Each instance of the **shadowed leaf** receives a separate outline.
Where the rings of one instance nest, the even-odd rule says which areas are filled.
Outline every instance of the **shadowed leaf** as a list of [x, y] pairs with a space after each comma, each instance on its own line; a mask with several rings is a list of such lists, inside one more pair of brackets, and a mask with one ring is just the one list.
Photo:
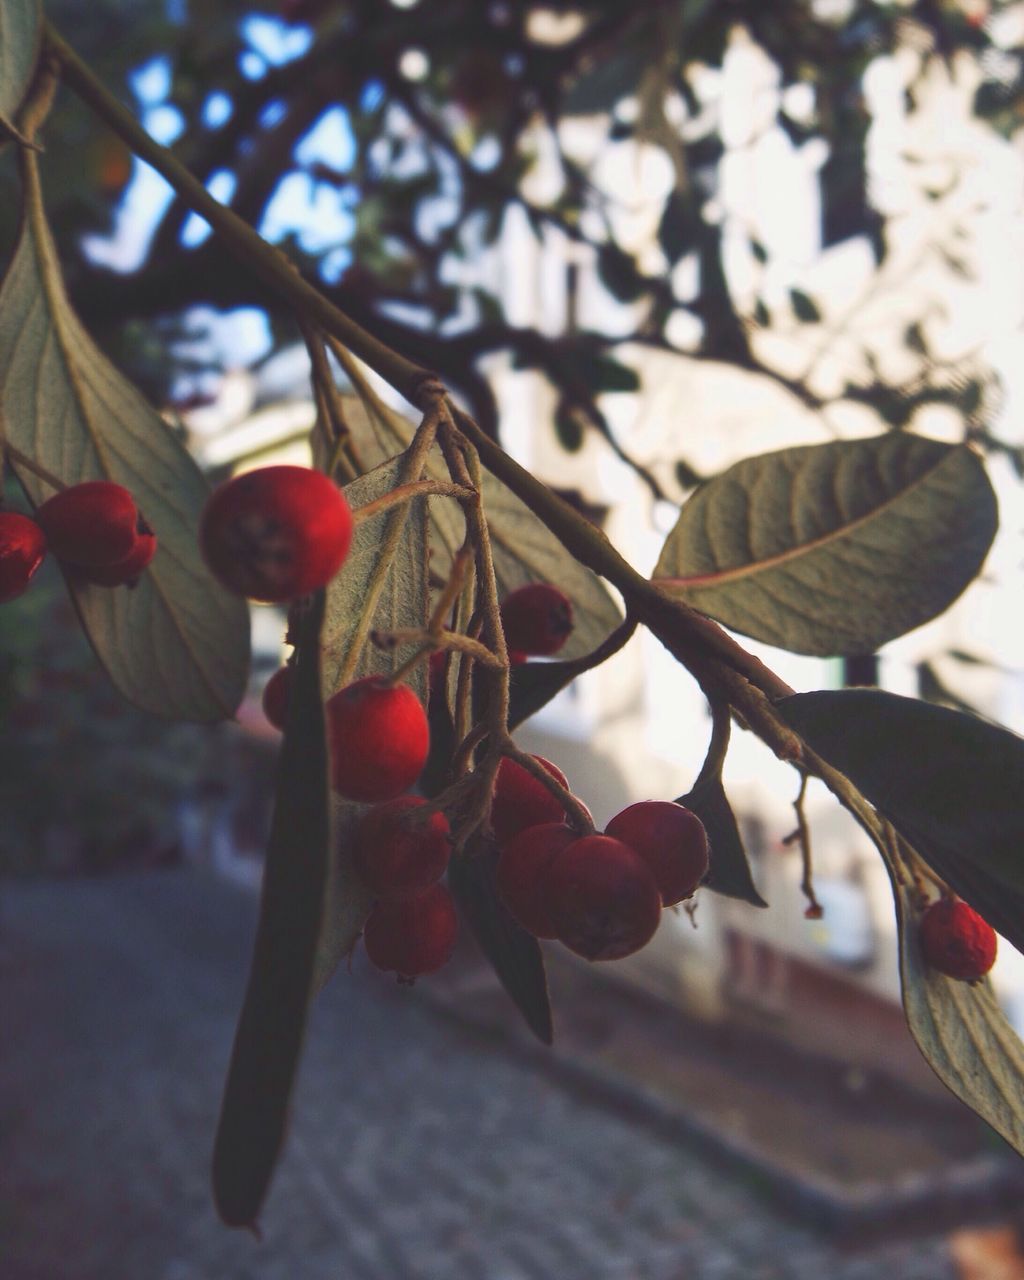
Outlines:
[[788, 449], [744, 460], [702, 486], [685, 504], [652, 576], [666, 590], [737, 631], [795, 652], [819, 656], [866, 654], [943, 612], [979, 572], [997, 527], [996, 499], [981, 463], [971, 450], [901, 433]]
[[539, 942], [515, 922], [499, 899], [495, 885], [496, 849], [492, 842], [478, 840], [471, 843], [466, 855], [452, 861], [448, 876], [449, 885], [473, 933], [503, 986], [535, 1036], [548, 1046], [553, 1042], [553, 1027], [543, 957]]
[[213, 1185], [218, 1213], [229, 1226], [253, 1225], [264, 1200], [284, 1138], [289, 1102], [302, 1046], [324, 899], [328, 840], [327, 761], [320, 686], [318, 638], [323, 611], [323, 593], [318, 593], [314, 607], [302, 622], [290, 692], [288, 719], [281, 750], [273, 819], [264, 870], [260, 911], [251, 970], [232, 1052], [214, 1150]]
[[732, 897], [762, 908], [769, 906], [755, 886], [739, 830], [720, 777], [711, 777], [696, 786], [691, 792], [678, 798], [676, 802], [690, 809], [700, 817], [708, 833], [710, 867], [702, 886], [721, 894]]
[[1020, 950], [1024, 944], [1024, 739], [975, 717], [954, 710], [876, 690], [863, 689], [795, 695], [777, 702], [778, 713], [816, 752], [845, 775], [950, 886]]
[[[141, 395], [96, 348], [69, 307], [43, 208], [35, 157], [25, 153], [26, 212], [18, 247], [0, 293], [0, 429], [9, 442], [67, 484], [110, 478], [128, 488], [159, 539], [156, 556], [133, 590], [68, 582], [75, 605], [94, 650], [120, 693], [144, 710], [175, 719], [213, 721], [233, 714], [244, 693], [250, 661], [247, 603], [227, 593], [212, 577], [200, 557], [196, 528], [210, 488], [182, 443]], [[36, 505], [54, 492], [26, 470], [15, 467], [23, 487]]]

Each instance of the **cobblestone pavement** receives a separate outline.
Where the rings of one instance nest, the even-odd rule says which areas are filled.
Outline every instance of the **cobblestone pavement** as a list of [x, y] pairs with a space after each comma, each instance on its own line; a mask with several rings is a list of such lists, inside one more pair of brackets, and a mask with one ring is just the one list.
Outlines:
[[263, 1242], [218, 1225], [208, 1187], [209, 1150], [251, 943], [256, 904], [251, 896], [211, 878], [181, 871], [105, 880], [0, 885], [0, 988], [5, 1026], [0, 1061], [0, 1280], [607, 1280], [889, 1280], [953, 1280], [955, 1273], [942, 1238], [841, 1251], [811, 1231], [775, 1215], [751, 1188], [688, 1149], [575, 1098], [538, 1067], [503, 1051], [502, 1043], [440, 1017], [417, 995], [364, 970], [339, 975], [316, 1004], [287, 1150], [262, 1218]]

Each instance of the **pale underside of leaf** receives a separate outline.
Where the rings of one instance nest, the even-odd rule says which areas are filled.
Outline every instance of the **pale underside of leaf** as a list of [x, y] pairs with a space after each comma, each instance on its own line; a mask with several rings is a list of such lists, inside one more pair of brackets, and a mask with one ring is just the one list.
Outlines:
[[[498, 479], [485, 471], [482, 480], [483, 504], [490, 531], [495, 572], [501, 596], [529, 582], [553, 582], [570, 597], [574, 610], [574, 630], [558, 656], [561, 660], [581, 657], [595, 649], [622, 621], [621, 611], [602, 582], [593, 572], [578, 564], [529, 508]], [[412, 424], [394, 410], [383, 408], [379, 413], [369, 412], [358, 398], [345, 396], [347, 418], [363, 465], [374, 465], [406, 447], [413, 433]], [[464, 521], [457, 503], [447, 498], [433, 498], [430, 503], [431, 525], [431, 574], [443, 581], [464, 538]], [[438, 450], [432, 450], [427, 471], [436, 478], [448, 479], [448, 474]]]
[[791, 651], [821, 656], [869, 652], [937, 615], [950, 604], [979, 572], [997, 527], [996, 500], [980, 460], [965, 446], [951, 446], [901, 432], [880, 437], [784, 450], [740, 462], [698, 490], [686, 504], [652, 575], [662, 587], [733, 629]]
[[[382, 651], [367, 641], [353, 664], [348, 660], [361, 631], [359, 625], [374, 580], [384, 575], [372, 620], [372, 630], [424, 629], [428, 620], [427, 542], [428, 530], [426, 499], [416, 499], [407, 505], [405, 524], [393, 558], [384, 564], [381, 553], [381, 538], [387, 516], [381, 515], [357, 524], [348, 558], [328, 591], [326, 616], [322, 636], [322, 689], [325, 700], [344, 684], [368, 675], [393, 673], [414, 650], [408, 645]], [[359, 877], [352, 862], [352, 838], [355, 826], [367, 806], [332, 797], [332, 846], [323, 926], [317, 955], [315, 985], [319, 990], [356, 944], [372, 904], [372, 896]], [[344, 488], [352, 508], [362, 507], [395, 487], [401, 463], [388, 461]], [[427, 696], [427, 664], [421, 663], [408, 674], [406, 682], [425, 704]]]
[[1024, 1156], [1024, 1047], [1000, 1008], [988, 981], [975, 985], [947, 978], [926, 966], [920, 954], [908, 889], [893, 879], [900, 933], [900, 966], [904, 1008], [910, 1032], [926, 1060], [945, 1085], [1002, 1136], [1020, 1154]]
[[[196, 537], [200, 514], [209, 492], [207, 482], [181, 442], [140, 394], [99, 352], [69, 307], [43, 208], [34, 156], [25, 157], [26, 215], [18, 246], [0, 293], [0, 428], [10, 443], [67, 484], [106, 478], [128, 487], [158, 539], [158, 553], [134, 590], [68, 582], [88, 638], [119, 691], [141, 708], [170, 718], [212, 721], [233, 715], [244, 692], [249, 664], [248, 610], [245, 602], [228, 594], [211, 576], [200, 556]], [[51, 488], [23, 468], [17, 474], [35, 505], [52, 495]]]
[[0, 0], [0, 128], [19, 137], [14, 120], [32, 80], [40, 42], [42, 11], [40, 0]]

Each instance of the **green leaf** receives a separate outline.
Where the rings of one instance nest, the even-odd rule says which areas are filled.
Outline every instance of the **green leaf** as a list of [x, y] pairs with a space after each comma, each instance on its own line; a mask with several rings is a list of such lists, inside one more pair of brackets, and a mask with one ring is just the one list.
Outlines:
[[[360, 626], [367, 609], [371, 609], [370, 629], [389, 631], [427, 626], [429, 603], [427, 572], [427, 500], [420, 498], [357, 524], [346, 564], [328, 589], [322, 639], [323, 655], [322, 688], [324, 700], [344, 685], [370, 674], [391, 674], [414, 652], [412, 645], [384, 651], [361, 639], [366, 632]], [[333, 796], [331, 846], [323, 926], [317, 953], [315, 984], [319, 990], [358, 940], [372, 905], [372, 896], [355, 871], [351, 854], [353, 829], [367, 806]], [[343, 492], [354, 510], [396, 487], [400, 479], [401, 459], [393, 459], [346, 486]], [[392, 556], [382, 554], [382, 538], [387, 522], [404, 511], [405, 523]], [[427, 665], [423, 662], [408, 674], [406, 682], [426, 706], [427, 698]], [[354, 646], [359, 646], [358, 656], [350, 660]]]
[[545, 662], [529, 661], [513, 667], [510, 674], [510, 694], [509, 727], [514, 729], [546, 705], [575, 678], [579, 669], [576, 661], [563, 661]]
[[304, 1034], [323, 906], [329, 831], [327, 797], [327, 759], [319, 671], [319, 635], [324, 605], [322, 591], [301, 625], [289, 702], [288, 720], [281, 750], [273, 820], [263, 876], [261, 903], [251, 970], [230, 1061], [213, 1154], [213, 1187], [218, 1213], [229, 1226], [253, 1225], [262, 1206], [283, 1141], [290, 1099]]
[[644, 294], [647, 288], [647, 283], [637, 267], [634, 257], [612, 242], [607, 242], [598, 248], [597, 265], [601, 280], [616, 299], [623, 302], [633, 302]]
[[954, 710], [876, 690], [862, 689], [794, 695], [775, 704], [783, 719], [811, 748], [847, 777], [946, 882], [1019, 950], [1024, 947], [1024, 739], [978, 718]]
[[605, 356], [594, 356], [580, 361], [580, 371], [595, 394], [614, 392], [636, 392], [640, 387], [641, 383], [639, 375], [631, 368]]
[[584, 428], [576, 411], [563, 401], [557, 408], [554, 421], [555, 432], [559, 442], [566, 451], [572, 453], [579, 451], [584, 442]]
[[951, 446], [902, 432], [878, 437], [788, 449], [744, 460], [705, 484], [687, 502], [664, 547], [653, 575], [661, 587], [736, 631], [798, 653], [823, 656], [865, 654], [938, 615], [953, 602], [979, 572], [998, 525], [995, 496], [979, 458], [966, 446]]
[[668, 197], [659, 223], [658, 238], [661, 246], [670, 263], [674, 264], [686, 253], [696, 246], [700, 229], [700, 218], [690, 197], [674, 190]]
[[[555, 582], [573, 602], [575, 623], [574, 629], [559, 657], [571, 660], [591, 652], [620, 624], [622, 614], [599, 577], [575, 561], [535, 514], [497, 478], [484, 470], [481, 491], [491, 537], [495, 570], [501, 596], [532, 581]], [[406, 448], [413, 433], [412, 425], [398, 412], [382, 406], [379, 414], [370, 413], [356, 397], [345, 397], [347, 419], [364, 466], [372, 466]], [[435, 498], [430, 501], [431, 572], [442, 578], [449, 572], [452, 560], [464, 537], [464, 522], [459, 506], [449, 498]], [[428, 463], [428, 475], [448, 479], [443, 460], [433, 450]]]
[[703, 885], [715, 892], [744, 901], [754, 906], [763, 908], [769, 906], [756, 888], [736, 820], [719, 776], [713, 776], [697, 784], [691, 792], [678, 798], [676, 802], [693, 811], [702, 821], [708, 833], [710, 867]]
[[14, 121], [34, 74], [40, 43], [42, 12], [40, 0], [0, 0], [0, 129], [19, 137]]
[[[139, 393], [99, 352], [69, 307], [43, 208], [35, 157], [27, 152], [23, 157], [26, 186], [26, 215], [17, 249], [0, 292], [0, 429], [9, 442], [67, 484], [106, 477], [128, 487], [158, 538], [158, 553], [134, 590], [68, 583], [85, 632], [116, 687], [131, 701], [146, 710], [171, 718], [210, 721], [233, 715], [245, 691], [249, 659], [248, 607], [214, 581], [200, 557], [197, 540], [198, 521], [209, 491], [204, 477], [178, 438]], [[26, 471], [14, 468], [35, 505], [53, 491]]]
[[909, 1029], [925, 1059], [945, 1085], [1004, 1138], [1020, 1154], [1024, 1155], [1024, 1098], [1020, 1083], [1024, 1075], [1024, 1047], [1002, 1012], [988, 982], [972, 985], [945, 977], [925, 964], [921, 956], [914, 926], [915, 915], [908, 888], [892, 878], [900, 936], [900, 966], [903, 1004]]
[[790, 289], [790, 301], [796, 318], [803, 323], [819, 323], [822, 317], [819, 307], [811, 297], [803, 291], [796, 289]]
[[553, 1042], [552, 1019], [542, 952], [537, 940], [514, 921], [499, 899], [495, 884], [495, 870], [498, 853], [493, 841], [471, 841], [467, 854], [452, 860], [447, 880], [465, 919], [502, 984], [534, 1035], [548, 1046]]

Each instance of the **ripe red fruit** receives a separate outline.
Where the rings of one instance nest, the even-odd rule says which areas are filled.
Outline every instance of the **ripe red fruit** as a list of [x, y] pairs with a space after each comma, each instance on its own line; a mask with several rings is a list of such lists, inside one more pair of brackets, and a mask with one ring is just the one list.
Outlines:
[[502, 850], [497, 864], [496, 875], [497, 886], [503, 902], [517, 922], [537, 938], [555, 938], [557, 934], [551, 915], [544, 877], [558, 855], [570, 844], [578, 839], [578, 833], [560, 821], [530, 827], [516, 835]]
[[15, 512], [0, 512], [0, 603], [15, 599], [25, 591], [44, 558], [47, 550], [47, 541], [43, 530], [33, 519]]
[[137, 533], [134, 545], [126, 557], [112, 565], [106, 566], [96, 566], [81, 570], [81, 577], [95, 585], [111, 587], [135, 583], [154, 557], [157, 549], [157, 537], [148, 530]]
[[449, 892], [441, 885], [435, 884], [411, 897], [379, 900], [367, 920], [363, 935], [367, 954], [377, 968], [398, 974], [399, 979], [411, 980], [420, 975], [433, 972], [443, 966], [451, 956], [457, 936], [457, 918], [454, 903]]
[[355, 832], [354, 859], [357, 870], [368, 887], [379, 897], [404, 897], [420, 891], [437, 882], [446, 870], [450, 855], [449, 825], [444, 813], [436, 812], [427, 815], [415, 812], [427, 806], [427, 801], [419, 796], [405, 795], [372, 808], [361, 819]]
[[357, 681], [334, 694], [325, 704], [326, 724], [331, 764], [331, 782], [335, 791], [350, 799], [367, 802], [389, 800], [399, 795], [416, 781], [427, 759], [430, 742], [426, 712], [416, 695], [406, 685], [390, 685], [385, 677], [371, 676]]
[[993, 966], [997, 949], [997, 935], [988, 922], [964, 902], [950, 899], [941, 899], [927, 907], [920, 921], [920, 944], [925, 961], [933, 968], [954, 979], [972, 981], [980, 980]]
[[501, 604], [501, 620], [508, 648], [521, 654], [545, 656], [552, 655], [562, 648], [574, 627], [572, 603], [558, 587], [543, 583], [533, 583], [512, 591]]
[[605, 836], [587, 836], [574, 841], [556, 856], [542, 880], [542, 891], [547, 895], [551, 919], [559, 940], [576, 953], [591, 961], [618, 959], [638, 951], [650, 940], [657, 928], [661, 912], [661, 900], [655, 880], [641, 857], [621, 841]]
[[300, 466], [276, 465], [241, 474], [217, 488], [206, 503], [200, 526], [200, 545], [209, 568], [230, 591], [264, 602], [284, 602], [307, 594], [331, 581], [349, 551], [353, 529], [351, 510], [335, 484], [320, 472]]
[[144, 525], [140, 528], [140, 517], [132, 494], [121, 485], [107, 481], [91, 481], [74, 485], [57, 493], [38, 508], [36, 518], [45, 533], [50, 550], [59, 559], [73, 565], [88, 567], [109, 567], [122, 561], [132, 552], [139, 532], [149, 532]]
[[646, 801], [629, 806], [614, 817], [606, 826], [606, 834], [628, 845], [645, 861], [658, 886], [664, 906], [670, 906], [691, 896], [707, 873], [709, 865], [709, 854], [707, 833], [699, 817], [684, 806], [672, 802]]
[[276, 671], [266, 683], [262, 696], [262, 707], [265, 717], [274, 728], [283, 731], [287, 721], [292, 668], [287, 665]]
[[[501, 759], [496, 775], [491, 814], [492, 827], [498, 843], [503, 845], [520, 832], [527, 828], [542, 824], [563, 821], [564, 810], [552, 792], [526, 769], [508, 757]], [[539, 756], [533, 756], [535, 760], [541, 765], [564, 787], [569, 787], [565, 775], [551, 762]]]

